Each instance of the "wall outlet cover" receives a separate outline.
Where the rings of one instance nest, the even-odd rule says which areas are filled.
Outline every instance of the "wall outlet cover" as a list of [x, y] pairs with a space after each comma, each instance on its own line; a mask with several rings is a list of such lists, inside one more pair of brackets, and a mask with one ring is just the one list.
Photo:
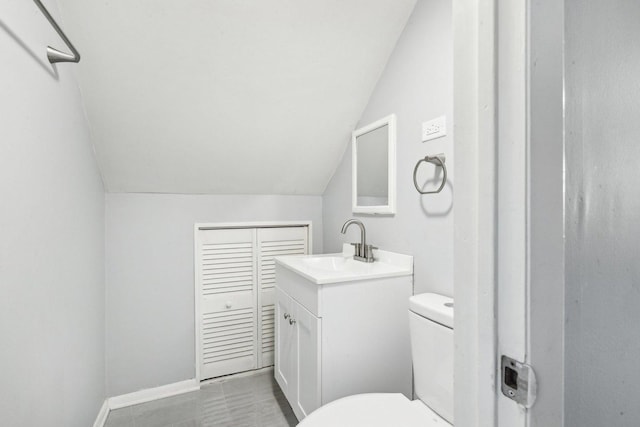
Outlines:
[[442, 116], [423, 123], [422, 128], [422, 140], [423, 142], [439, 138], [446, 135], [446, 116]]

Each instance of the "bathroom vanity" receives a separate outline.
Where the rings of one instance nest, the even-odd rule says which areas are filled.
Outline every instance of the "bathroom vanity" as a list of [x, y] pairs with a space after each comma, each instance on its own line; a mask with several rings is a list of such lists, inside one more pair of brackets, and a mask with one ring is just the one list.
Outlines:
[[412, 378], [408, 315], [408, 301], [413, 289], [413, 257], [382, 251], [375, 251], [376, 261], [370, 264], [353, 260], [353, 247], [345, 245], [343, 253], [311, 256], [290, 256], [276, 258], [275, 357], [275, 377], [299, 420], [326, 403], [351, 394], [374, 392], [399, 392], [412, 399]]

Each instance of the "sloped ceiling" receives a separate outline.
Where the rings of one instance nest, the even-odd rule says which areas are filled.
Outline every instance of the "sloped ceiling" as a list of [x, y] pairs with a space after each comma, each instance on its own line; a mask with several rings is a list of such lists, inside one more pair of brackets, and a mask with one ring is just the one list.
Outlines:
[[94, 144], [107, 191], [114, 192], [204, 193], [215, 194], [322, 194], [343, 153], [353, 130], [417, 0], [59, 0], [65, 30], [83, 55], [77, 69]]

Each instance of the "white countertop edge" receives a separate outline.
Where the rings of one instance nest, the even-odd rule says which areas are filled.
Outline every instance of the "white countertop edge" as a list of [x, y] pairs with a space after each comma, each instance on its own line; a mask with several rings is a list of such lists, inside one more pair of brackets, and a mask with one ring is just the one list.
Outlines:
[[366, 280], [409, 276], [413, 275], [413, 256], [401, 254], [380, 250], [374, 250], [375, 262], [380, 262], [394, 265], [398, 270], [383, 273], [379, 273], [362, 276], [343, 276], [324, 278], [316, 278], [289, 264], [288, 259], [294, 259], [310, 257], [334, 257], [338, 256], [349, 257], [353, 256], [354, 252], [354, 247], [349, 244], [344, 244], [342, 253], [319, 254], [313, 255], [291, 255], [274, 258], [276, 263], [318, 285]]

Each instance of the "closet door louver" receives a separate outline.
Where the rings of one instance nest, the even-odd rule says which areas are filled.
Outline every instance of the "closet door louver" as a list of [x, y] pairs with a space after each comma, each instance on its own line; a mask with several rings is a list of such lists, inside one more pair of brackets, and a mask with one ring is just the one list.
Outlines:
[[256, 229], [217, 229], [215, 230], [200, 230], [197, 246], [199, 265], [198, 273], [200, 296], [200, 324], [201, 378], [205, 379], [257, 368], [258, 356], [257, 312], [256, 301], [257, 297], [256, 238]]
[[273, 356], [275, 336], [274, 327], [274, 313], [275, 309], [274, 304], [270, 304], [261, 306], [262, 315], [261, 317], [260, 340], [260, 349], [261, 365], [262, 367], [271, 365], [274, 363]]
[[260, 333], [258, 340], [258, 367], [272, 366], [274, 362], [274, 314], [275, 292], [275, 264], [274, 257], [288, 255], [300, 255], [308, 253], [308, 227], [284, 227], [282, 228], [262, 228], [257, 230], [259, 295], [258, 304], [260, 315], [258, 329]]

